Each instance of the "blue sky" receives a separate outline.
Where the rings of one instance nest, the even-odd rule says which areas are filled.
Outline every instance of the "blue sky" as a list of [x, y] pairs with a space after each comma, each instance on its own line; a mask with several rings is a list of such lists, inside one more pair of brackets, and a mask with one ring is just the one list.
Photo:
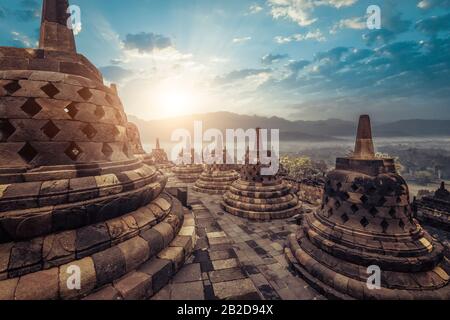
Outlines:
[[[264, 0], [256, 1], [234, 0], [72, 0], [81, 10], [82, 31], [76, 36], [78, 51], [86, 56], [99, 67], [107, 81], [117, 83], [126, 111], [141, 118], [148, 119], [184, 114], [224, 110], [240, 113], [310, 120], [334, 118], [350, 119], [361, 113], [369, 113], [380, 121], [415, 118], [450, 119], [450, 0]], [[37, 43], [41, 0], [0, 0], [0, 45], [10, 46], [33, 47]], [[368, 5], [378, 5], [381, 10], [381, 30], [369, 30], [366, 25]]]

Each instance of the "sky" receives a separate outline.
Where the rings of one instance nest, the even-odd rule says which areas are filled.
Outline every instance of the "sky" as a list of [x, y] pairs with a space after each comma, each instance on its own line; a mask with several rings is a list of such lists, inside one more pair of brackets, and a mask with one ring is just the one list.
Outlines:
[[[195, 113], [227, 111], [243, 114], [282, 117], [291, 120], [354, 119], [357, 114], [368, 113], [379, 121], [420, 118], [429, 119], [450, 119], [450, 0], [191, 0], [71, 0], [70, 3], [80, 6], [82, 29], [76, 36], [78, 52], [89, 58], [101, 70], [107, 83], [116, 83], [126, 112], [143, 119], [155, 119]], [[0, 0], [0, 46], [36, 47], [39, 35], [41, 0]], [[367, 8], [372, 5], [380, 7], [381, 21], [380, 29], [369, 29]]]

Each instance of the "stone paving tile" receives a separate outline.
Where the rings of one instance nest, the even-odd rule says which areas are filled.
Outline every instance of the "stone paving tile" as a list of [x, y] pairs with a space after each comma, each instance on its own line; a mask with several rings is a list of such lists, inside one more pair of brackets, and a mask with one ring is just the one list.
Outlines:
[[232, 259], [217, 260], [213, 261], [212, 262], [215, 271], [216, 270], [227, 269], [231, 268], [238, 267], [238, 260], [234, 258], [230, 258]]
[[195, 281], [197, 282], [177, 283], [172, 284], [171, 293], [171, 300], [203, 300], [205, 299], [202, 281]]
[[200, 194], [191, 193], [192, 196], [203, 203], [211, 212], [214, 217], [223, 230], [233, 242], [233, 249], [241, 266], [242, 272], [248, 276], [258, 290], [259, 294], [265, 299], [322, 299], [324, 298], [308, 285], [300, 278], [289, 271], [287, 262], [284, 256], [283, 247], [288, 235], [296, 231], [299, 227], [294, 219], [282, 220], [276, 220], [269, 222], [255, 222], [224, 213], [222, 211], [219, 205], [221, 196], [211, 196], [205, 197]]
[[283, 249], [287, 236], [299, 228], [294, 220], [277, 220], [269, 222], [255, 222], [224, 213], [220, 207], [221, 196], [204, 195], [193, 191], [189, 186], [188, 201], [193, 211], [196, 221], [197, 242], [192, 255], [171, 282], [152, 298], [156, 300], [161, 299], [263, 299], [271, 300], [282, 299], [322, 299], [324, 298], [288, 269], [288, 265], [284, 255]]
[[173, 283], [178, 283], [189, 282], [198, 281], [202, 280], [202, 275], [200, 263], [191, 263], [193, 264], [189, 264], [184, 267], [177, 273], [173, 279]]

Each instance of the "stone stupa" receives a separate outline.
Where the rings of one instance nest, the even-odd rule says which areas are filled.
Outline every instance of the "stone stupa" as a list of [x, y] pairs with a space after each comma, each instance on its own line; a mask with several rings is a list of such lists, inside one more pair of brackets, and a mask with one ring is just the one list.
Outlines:
[[[404, 179], [397, 174], [393, 159], [379, 158], [375, 157], [369, 116], [360, 116], [355, 149], [353, 156], [336, 159], [336, 169], [328, 173], [324, 190], [323, 203], [320, 209], [305, 215], [302, 227], [297, 233], [289, 236], [285, 250], [286, 256], [292, 267], [312, 286], [329, 298], [350, 299], [450, 299], [449, 275], [450, 268], [447, 249], [430, 237], [413, 218], [409, 197], [408, 187]], [[371, 287], [374, 283], [369, 277], [372, 273], [366, 269], [371, 265], [380, 268], [380, 289]]]
[[[85, 57], [77, 53], [73, 32], [66, 25], [68, 0], [44, 0], [39, 49], [0, 47], [0, 300], [47, 299], [142, 299], [150, 297], [160, 289], [178, 269], [192, 249], [195, 239], [192, 215], [184, 212], [179, 200], [163, 192], [167, 178], [134, 156], [126, 132], [127, 119], [116, 90], [103, 84], [102, 75]], [[70, 277], [79, 270], [81, 286], [70, 287]]]
[[[224, 148], [222, 163], [206, 164], [204, 172], [200, 176], [193, 187], [195, 191], [208, 194], [220, 194], [222, 195], [230, 188], [231, 184], [239, 178], [239, 174], [234, 170], [235, 165], [227, 163], [227, 152]], [[214, 151], [212, 155], [214, 158]]]
[[129, 122], [127, 124], [127, 132], [128, 138], [130, 142], [131, 148], [132, 153], [143, 162], [147, 165], [155, 165], [155, 163], [154, 159], [151, 154], [146, 153], [142, 145], [139, 130], [137, 126], [133, 123]]
[[174, 165], [168, 158], [167, 154], [164, 149], [161, 148], [159, 138], [156, 139], [156, 144], [154, 149], [152, 149], [151, 156], [152, 157], [156, 167], [159, 169], [169, 169], [173, 167]]
[[427, 196], [423, 197], [419, 200], [415, 200], [414, 205], [415, 213], [418, 220], [423, 223], [431, 225], [437, 228], [445, 230], [450, 231], [450, 192], [446, 189], [444, 181], [442, 182], [440, 188], [435, 192], [433, 196]]
[[184, 183], [194, 183], [199, 178], [202, 173], [204, 169], [203, 164], [195, 163], [195, 153], [194, 149], [191, 149], [191, 154], [190, 158], [189, 163], [185, 163], [183, 158], [184, 150], [181, 153], [181, 159], [179, 159], [179, 163], [175, 166], [171, 168], [171, 170], [178, 180]]
[[248, 219], [266, 221], [274, 219], [288, 218], [300, 212], [301, 207], [297, 195], [293, 193], [290, 187], [278, 174], [270, 175], [261, 175], [261, 169], [268, 166], [260, 163], [260, 131], [257, 127], [256, 144], [256, 161], [250, 161], [251, 154], [247, 148], [245, 164], [240, 168], [240, 178], [233, 183], [224, 195], [221, 204], [222, 208], [228, 213]]

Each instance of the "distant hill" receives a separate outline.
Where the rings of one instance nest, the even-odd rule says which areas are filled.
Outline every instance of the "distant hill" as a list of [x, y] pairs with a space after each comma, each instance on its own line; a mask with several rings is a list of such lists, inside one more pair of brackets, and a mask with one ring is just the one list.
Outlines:
[[[228, 112], [217, 112], [213, 113], [198, 114], [167, 119], [146, 121], [131, 115], [128, 116], [129, 121], [133, 122], [139, 127], [141, 134], [141, 138], [144, 143], [153, 143], [157, 136], [163, 141], [170, 141], [171, 134], [175, 129], [182, 128], [193, 131], [193, 124], [195, 120], [202, 121], [203, 125], [203, 130], [210, 128], [216, 128], [225, 132], [225, 129], [235, 129], [240, 128], [244, 129], [260, 127], [270, 129], [280, 129], [280, 140], [285, 141], [290, 141], [301, 140], [306, 142], [337, 141], [342, 137], [354, 136], [356, 131], [356, 122], [334, 119], [315, 121], [291, 121], [278, 117], [267, 117], [244, 115]], [[381, 137], [413, 137], [436, 136], [450, 136], [450, 120], [404, 120], [387, 123], [373, 124], [374, 135]]]

